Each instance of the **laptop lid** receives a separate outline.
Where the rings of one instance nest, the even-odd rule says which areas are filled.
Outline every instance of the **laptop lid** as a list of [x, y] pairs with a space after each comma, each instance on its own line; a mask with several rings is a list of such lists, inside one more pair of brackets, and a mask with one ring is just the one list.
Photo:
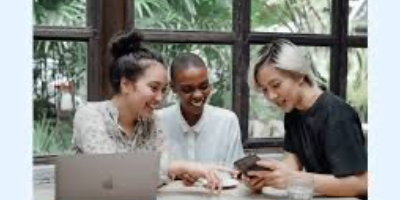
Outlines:
[[56, 199], [59, 200], [141, 200], [149, 200], [156, 199], [157, 187], [159, 176], [159, 161], [160, 155], [156, 152], [137, 152], [139, 153], [119, 154], [93, 154], [79, 155], [59, 156], [56, 160]]

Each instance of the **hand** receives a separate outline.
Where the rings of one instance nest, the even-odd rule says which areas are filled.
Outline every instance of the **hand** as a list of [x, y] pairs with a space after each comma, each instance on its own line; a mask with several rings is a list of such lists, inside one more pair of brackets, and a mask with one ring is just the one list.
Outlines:
[[282, 189], [286, 188], [290, 179], [294, 176], [296, 175], [297, 171], [294, 170], [288, 167], [285, 163], [273, 160], [261, 160], [257, 162], [257, 165], [271, 169], [273, 171], [250, 171], [248, 172], [248, 176], [260, 179], [262, 179], [262, 181], [252, 181], [253, 178], [250, 178], [249, 184], [251, 188], [260, 189], [258, 188], [262, 186], [260, 185], [266, 186], [270, 186], [275, 188]]
[[182, 180], [183, 184], [186, 186], [193, 186], [196, 181], [198, 180], [198, 177], [192, 176], [192, 175], [188, 173], [184, 173], [182, 174], [177, 176], [177, 178]]
[[243, 174], [241, 178], [241, 179], [245, 184], [246, 185], [250, 188], [255, 192], [257, 193], [261, 193], [262, 189], [265, 185], [264, 179], [263, 178], [255, 177], [249, 177]]
[[184, 177], [188, 179], [183, 182], [187, 181], [190, 185], [191, 181], [192, 181], [202, 177], [203, 178], [207, 181], [206, 187], [210, 189], [212, 193], [217, 192], [215, 193], [220, 193], [222, 189], [222, 182], [218, 176], [217, 173], [218, 170], [227, 170], [222, 167], [214, 165], [209, 165], [191, 162], [185, 162], [183, 167], [184, 169], [184, 174], [189, 174]]

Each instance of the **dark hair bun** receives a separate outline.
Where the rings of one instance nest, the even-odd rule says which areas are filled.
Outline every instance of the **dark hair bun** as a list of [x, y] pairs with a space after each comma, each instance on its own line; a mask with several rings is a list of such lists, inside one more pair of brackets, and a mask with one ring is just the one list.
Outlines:
[[143, 35], [139, 32], [135, 31], [131, 31], [133, 32], [119, 34], [115, 36], [111, 39], [110, 45], [111, 53], [114, 58], [115, 59], [128, 54], [139, 51], [142, 47], [141, 48], [141, 43], [143, 39]]

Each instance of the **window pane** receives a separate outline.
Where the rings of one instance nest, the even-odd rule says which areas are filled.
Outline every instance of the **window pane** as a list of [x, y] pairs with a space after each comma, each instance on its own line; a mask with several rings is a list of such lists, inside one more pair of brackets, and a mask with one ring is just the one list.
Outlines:
[[251, 30], [258, 32], [280, 32], [303, 33], [325, 33], [329, 34], [331, 26], [330, 16], [331, 4], [330, 0], [258, 0], [252, 0], [251, 3]]
[[[213, 85], [213, 94], [210, 100], [210, 104], [216, 106], [225, 108], [230, 109], [232, 104], [231, 81], [231, 71], [232, 67], [231, 62], [231, 46], [215, 45], [208, 45], [186, 44], [150, 44], [148, 46], [155, 51], [160, 52], [165, 59], [166, 63], [170, 64], [175, 57], [181, 53], [185, 53], [189, 52], [194, 53], [200, 56], [210, 69], [209, 73], [210, 77], [210, 81]], [[164, 106], [168, 106], [176, 102], [176, 98], [171, 91], [166, 95]]]
[[33, 18], [34, 22], [34, 25], [61, 26], [86, 26], [86, 0], [34, 0], [33, 3], [34, 14]]
[[363, 123], [368, 123], [368, 72], [367, 53], [367, 49], [363, 48], [350, 48], [348, 55], [348, 61], [349, 69], [348, 67], [347, 88], [347, 102], [351, 104], [355, 108], [358, 113], [360, 118]]
[[87, 45], [83, 42], [40, 41], [34, 41], [33, 89], [34, 124], [33, 147], [33, 151], [34, 155], [60, 154], [68, 152], [71, 148], [72, 124], [74, 113], [77, 106], [86, 101], [87, 91], [86, 87], [87, 83], [86, 73], [87, 69]]
[[[284, 114], [281, 110], [272, 103], [265, 99], [263, 95], [253, 90], [250, 90], [250, 96], [249, 103], [250, 101], [249, 116], [249, 137], [258, 138], [282, 138], [284, 134], [283, 118]], [[330, 50], [326, 47], [302, 47], [307, 54], [312, 60], [312, 66], [314, 70], [318, 82], [326, 88], [329, 88], [328, 84], [329, 82]], [[261, 49], [261, 45], [251, 46], [251, 54], [252, 60], [256, 60], [257, 52]]]
[[350, 35], [367, 35], [368, 29], [368, 25], [367, 21], [368, 17], [368, 9], [367, 0], [350, 0], [349, 3], [350, 8], [349, 9], [349, 30], [348, 30]]
[[141, 0], [135, 0], [135, 9], [134, 13], [135, 25], [137, 28], [150, 29], [161, 29], [184, 30], [201, 30], [224, 31], [232, 31], [232, 0], [216, 0], [174, 1]]

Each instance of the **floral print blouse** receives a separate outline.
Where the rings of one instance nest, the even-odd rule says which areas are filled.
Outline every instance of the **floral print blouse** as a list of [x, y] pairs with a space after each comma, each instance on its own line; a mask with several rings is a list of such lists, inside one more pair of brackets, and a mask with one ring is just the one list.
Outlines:
[[109, 101], [87, 103], [87, 104], [79, 108], [75, 115], [74, 122], [74, 137], [73, 135], [74, 150], [78, 153], [95, 153], [99, 154], [104, 153], [120, 153], [133, 152], [143, 150], [159, 150], [163, 142], [161, 129], [157, 125], [155, 117], [148, 119], [140, 119], [136, 124], [134, 132], [134, 137], [130, 138], [124, 134], [118, 123], [118, 110], [112, 102], [108, 100]]
[[165, 176], [161, 178], [164, 179], [166, 175], [166, 167], [168, 159], [164, 140], [162, 131], [159, 125], [158, 119], [153, 114], [153, 117], [148, 119], [140, 119], [136, 124], [134, 131], [134, 136], [130, 138], [124, 134], [117, 120], [119, 115], [117, 107], [109, 100], [105, 101], [99, 102], [90, 102], [80, 107], [75, 114], [74, 123], [73, 146], [76, 153], [95, 154], [105, 154], [122, 153], [144, 151], [157, 151], [161, 152], [161, 160], [160, 175]]

